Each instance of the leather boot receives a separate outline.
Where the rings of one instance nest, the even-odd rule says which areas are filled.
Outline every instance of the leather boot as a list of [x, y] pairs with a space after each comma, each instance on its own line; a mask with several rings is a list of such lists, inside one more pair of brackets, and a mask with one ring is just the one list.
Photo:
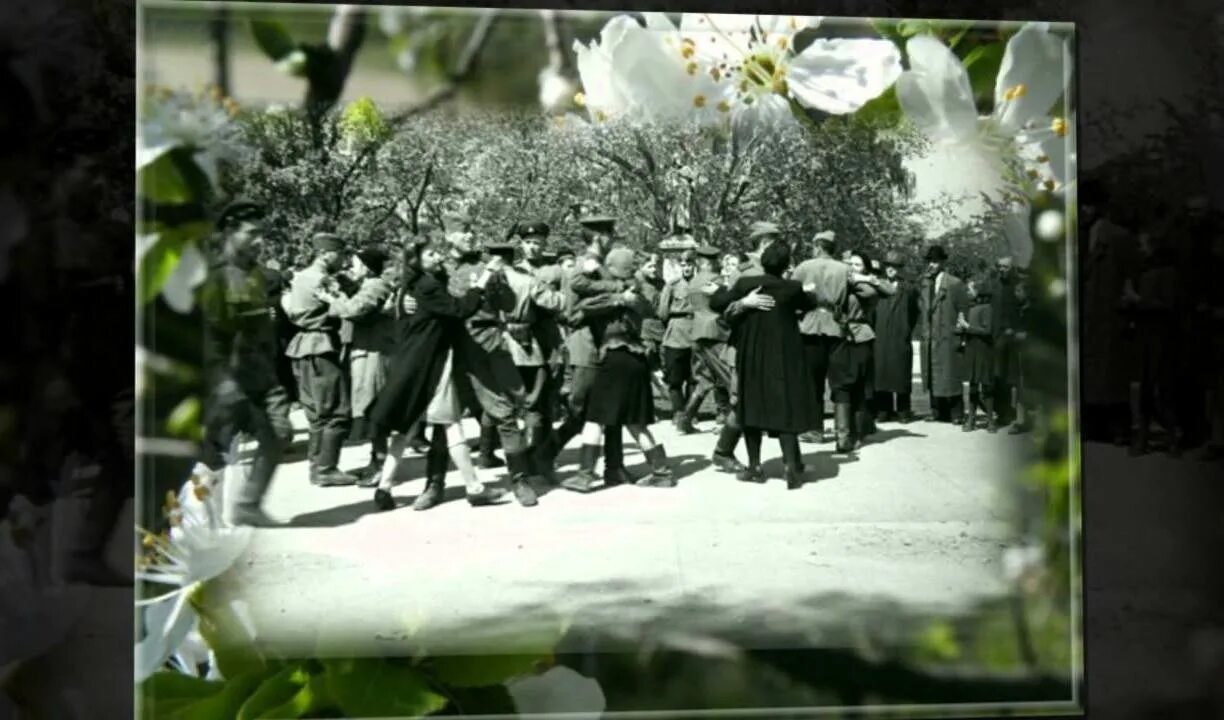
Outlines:
[[341, 448], [345, 440], [346, 430], [325, 430], [321, 435], [317, 460], [317, 473], [315, 477], [315, 484], [321, 487], [349, 486], [355, 484], [356, 478], [350, 474], [342, 471], [337, 467]]
[[432, 508], [442, 503], [445, 493], [445, 479], [448, 467], [448, 449], [444, 440], [439, 436], [434, 439], [426, 456], [426, 485], [422, 492], [413, 502], [413, 511], [424, 511]]
[[581, 449], [580, 467], [577, 474], [564, 480], [561, 484], [565, 489], [582, 493], [590, 493], [599, 480], [595, 473], [595, 467], [602, 449], [600, 445], [584, 444]]
[[840, 453], [846, 453], [853, 452], [855, 448], [855, 441], [852, 423], [853, 419], [850, 404], [846, 402], [837, 402], [834, 408], [834, 414], [836, 438], [836, 450]]
[[261, 508], [262, 501], [279, 462], [279, 453], [273, 449], [266, 449], [261, 446], [257, 450], [248, 473], [236, 490], [231, 519], [233, 525], [257, 527], [272, 527], [280, 524], [265, 514]]
[[430, 442], [427, 433], [427, 428], [426, 423], [422, 422], [413, 427], [410, 433], [412, 438], [409, 442], [409, 448], [420, 455], [427, 455], [430, 447]]
[[610, 487], [625, 484], [635, 483], [638, 479], [626, 470], [624, 466], [623, 447], [623, 432], [620, 426], [606, 428], [604, 436], [604, 471], [603, 478], [605, 486]]
[[498, 442], [498, 431], [495, 425], [486, 425], [482, 423], [479, 444], [479, 455], [478, 466], [483, 469], [491, 469], [504, 467], [507, 463], [495, 455], [494, 451]]
[[307, 452], [307, 458], [309, 470], [309, 479], [311, 484], [317, 485], [319, 449], [321, 445], [321, 433], [312, 429], [309, 434]]
[[364, 467], [359, 469], [353, 473], [357, 479], [356, 485], [365, 488], [369, 488], [377, 486], [379, 480], [379, 476], [388, 454], [384, 452], [372, 452], [370, 462]]
[[788, 490], [796, 490], [802, 488], [804, 484], [803, 470], [801, 466], [793, 465], [786, 465], [784, 471], [784, 477], [786, 481]]
[[538, 503], [538, 496], [530, 482], [531, 468], [529, 456], [526, 451], [512, 452], [506, 451], [506, 463], [511, 474], [510, 486], [515, 498], [522, 507], [535, 507]]
[[733, 412], [727, 414], [727, 421], [722, 428], [711, 459], [716, 469], [722, 472], [737, 473], [743, 470], [744, 466], [734, 457], [735, 449], [742, 435]]
[[635, 484], [640, 487], [663, 487], [672, 488], [677, 486], [677, 481], [668, 465], [666, 453], [662, 445], [656, 445], [644, 454], [651, 468], [651, 474], [638, 480]]

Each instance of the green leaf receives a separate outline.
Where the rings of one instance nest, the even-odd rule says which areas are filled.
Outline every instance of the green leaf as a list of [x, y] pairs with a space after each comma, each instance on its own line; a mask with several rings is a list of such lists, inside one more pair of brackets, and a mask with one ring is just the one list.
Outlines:
[[253, 674], [263, 677], [284, 667], [283, 662], [260, 653], [255, 641], [233, 609], [220, 595], [214, 583], [205, 583], [192, 598], [191, 602], [200, 618], [199, 629], [202, 636], [214, 653], [221, 673], [226, 677]]
[[[259, 674], [247, 674], [220, 682], [205, 681], [172, 672], [162, 672], [156, 674], [140, 686], [142, 720], [231, 720], [235, 718], [241, 706], [260, 684], [264, 677]], [[204, 693], [205, 688], [211, 689], [210, 693]]]
[[979, 105], [989, 112], [993, 103], [995, 84], [1006, 48], [1003, 43], [996, 42], [974, 48], [962, 62], [968, 73], [972, 90]]
[[866, 104], [855, 113], [855, 117], [875, 122], [879, 122], [887, 126], [892, 126], [902, 118], [902, 110], [896, 94], [895, 85], [876, 98]]
[[956, 638], [954, 629], [950, 624], [944, 621], [938, 621], [929, 626], [919, 640], [919, 651], [928, 658], [943, 661], [950, 661], [959, 658], [961, 654], [961, 650]]
[[539, 662], [551, 656], [551, 652], [527, 654], [455, 656], [442, 656], [431, 659], [431, 664], [436, 677], [449, 686], [468, 688], [482, 687], [500, 684], [512, 678], [532, 673]]
[[300, 717], [300, 715], [267, 715], [267, 711], [283, 706], [293, 698], [308, 682], [310, 677], [300, 662], [286, 667], [266, 678], [240, 708], [236, 720], [256, 720], [267, 717]]
[[[321, 674], [311, 676], [304, 686], [286, 702], [263, 713], [258, 717], [263, 719], [284, 718], [324, 717], [318, 713], [334, 706], [335, 702], [331, 695], [328, 685], [327, 677]], [[329, 713], [325, 716], [331, 716], [335, 713]]]
[[224, 683], [209, 681], [170, 671], [159, 671], [140, 684], [139, 688], [142, 700], [141, 705], [141, 716], [147, 718], [166, 717], [186, 707], [220, 693], [224, 688]]
[[188, 244], [198, 242], [211, 231], [211, 224], [204, 222], [194, 222], [157, 233], [151, 245], [143, 251], [138, 260], [138, 277], [139, 299], [142, 304], [147, 304], [156, 298], [175, 269]]
[[169, 433], [175, 437], [197, 440], [201, 440], [203, 435], [201, 422], [202, 408], [200, 398], [191, 396], [182, 400], [171, 412], [166, 421], [166, 426]]
[[958, 45], [962, 41], [973, 26], [971, 23], [966, 23], [956, 32], [948, 42], [949, 48], [955, 50]]
[[138, 171], [138, 191], [139, 195], [152, 201], [167, 204], [187, 204], [195, 201], [191, 186], [187, 178], [180, 169], [180, 163], [176, 162], [175, 155], [181, 148], [176, 149], [162, 154], [155, 160]]
[[279, 62], [298, 49], [298, 45], [293, 39], [284, 24], [273, 20], [260, 20], [254, 19], [249, 22], [255, 42], [262, 52], [269, 58], [275, 62]]
[[446, 707], [448, 700], [432, 690], [420, 673], [410, 666], [394, 665], [380, 659], [348, 659], [324, 662], [328, 689], [341, 711], [349, 717], [375, 717], [400, 716], [417, 717], [431, 714]]

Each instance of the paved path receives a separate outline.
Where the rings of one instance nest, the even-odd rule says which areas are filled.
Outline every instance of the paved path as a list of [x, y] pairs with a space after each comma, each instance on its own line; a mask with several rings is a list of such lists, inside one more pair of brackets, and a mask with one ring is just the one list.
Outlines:
[[[406, 506], [422, 487], [423, 459], [410, 455], [394, 494], [403, 505], [390, 513], [375, 513], [370, 489], [311, 487], [303, 461], [283, 465], [265, 502], [266, 509], [289, 528], [257, 531], [249, 555], [231, 579], [230, 590], [248, 600], [261, 638], [284, 649], [380, 652], [425, 641], [433, 651], [487, 651], [527, 628], [555, 622], [557, 612], [574, 621], [634, 628], [664, 621], [674, 631], [717, 631], [752, 646], [766, 625], [773, 636], [793, 637], [795, 643], [835, 642], [859, 622], [873, 622], [883, 606], [905, 613], [956, 612], [1003, 590], [999, 558], [1015, 524], [1008, 487], [1015, 482], [1016, 437], [963, 432], [949, 424], [889, 424], [853, 459], [834, 456], [829, 445], [804, 445], [810, 485], [790, 492], [780, 478], [763, 485], [744, 484], [708, 466], [714, 433], [678, 437], [668, 421], [655, 427], [681, 478], [677, 489], [615, 488], [585, 496], [554, 489], [530, 510], [514, 503], [475, 509], [462, 502], [457, 474], [451, 473], [454, 500], [422, 514]], [[766, 470], [781, 475], [777, 442], [765, 439]], [[346, 448], [342, 466], [364, 465], [367, 447]], [[645, 460], [627, 439], [627, 466], [642, 473]], [[562, 457], [562, 476], [576, 471], [576, 441]], [[484, 622], [513, 613], [517, 620], [509, 631], [505, 622]], [[501, 473], [480, 471], [493, 482]]]

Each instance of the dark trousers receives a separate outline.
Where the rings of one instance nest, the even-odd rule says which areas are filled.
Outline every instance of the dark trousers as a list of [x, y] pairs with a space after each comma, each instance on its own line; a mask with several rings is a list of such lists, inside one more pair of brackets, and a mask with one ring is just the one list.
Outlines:
[[905, 414], [912, 412], [911, 399], [911, 395], [906, 393], [876, 392], [874, 398], [873, 403], [877, 412], [888, 414]]
[[962, 395], [958, 395], [949, 397], [931, 396], [932, 417], [938, 422], [946, 422], [959, 423], [963, 418], [964, 403]]
[[816, 396], [813, 400], [820, 411], [821, 420], [819, 429], [823, 430], [825, 413], [825, 390], [828, 377], [829, 363], [832, 352], [839, 342], [839, 338], [821, 335], [803, 335], [804, 356], [803, 360], [812, 375]]
[[1015, 386], [1001, 379], [996, 379], [991, 388], [995, 413], [1000, 424], [1008, 424], [1014, 421], [1016, 408], [1012, 396]]
[[996, 386], [992, 383], [971, 383], [969, 385], [969, 403], [967, 409], [969, 413], [974, 413], [978, 410], [982, 410], [988, 419], [995, 414], [996, 404]]
[[351, 410], [349, 390], [349, 377], [336, 353], [294, 359], [294, 371], [299, 389], [299, 401], [305, 411], [312, 434], [346, 434], [350, 422]]
[[524, 407], [524, 423], [527, 436], [527, 444], [532, 447], [542, 441], [551, 430], [555, 403], [555, 388], [550, 370], [547, 366], [518, 366], [519, 372], [525, 392]]
[[567, 414], [565, 420], [553, 435], [551, 444], [554, 452], [559, 453], [569, 441], [579, 434], [584, 426], [587, 402], [592, 388], [597, 380], [599, 371], [598, 367], [569, 366], [566, 368], [568, 391], [566, 406]]
[[248, 478], [241, 488], [237, 489], [236, 506], [257, 508], [285, 451], [292, 440], [293, 431], [288, 415], [289, 402], [286, 390], [278, 386], [261, 393], [236, 391], [231, 387], [213, 395], [206, 410], [204, 426], [205, 438], [201, 448], [201, 461], [211, 469], [219, 470], [225, 466], [225, 457], [238, 435], [244, 433], [255, 437], [257, 446]]
[[698, 342], [694, 349], [694, 374], [696, 381], [694, 389], [687, 405], [687, 411], [690, 417], [695, 417], [708, 394], [713, 392], [718, 411], [724, 415], [729, 412], [731, 399], [730, 387], [733, 370], [721, 357], [722, 343]]
[[664, 380], [668, 388], [670, 397], [673, 407], [673, 413], [679, 413], [684, 411], [689, 397], [693, 390], [693, 350], [689, 348], [679, 348], [663, 347], [662, 352]]

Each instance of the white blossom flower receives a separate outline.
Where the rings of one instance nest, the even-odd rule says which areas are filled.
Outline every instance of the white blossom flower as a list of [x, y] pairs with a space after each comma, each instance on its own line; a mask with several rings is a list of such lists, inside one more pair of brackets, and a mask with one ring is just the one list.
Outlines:
[[508, 682], [506, 686], [520, 715], [527, 716], [550, 714], [562, 714], [573, 720], [598, 720], [606, 710], [607, 705], [606, 698], [598, 682], [564, 666], [555, 666], [541, 674]]
[[579, 94], [579, 88], [574, 79], [550, 66], [542, 70], [538, 76], [539, 96], [539, 101], [545, 112], [551, 115], [561, 114], [573, 108], [575, 104], [574, 99]]
[[1032, 179], [1052, 189], [1065, 181], [1064, 168], [1071, 124], [1066, 118], [1047, 115], [1064, 91], [1064, 72], [1067, 59], [1066, 40], [1049, 30], [1049, 23], [1028, 23], [1008, 41], [995, 85], [994, 108], [989, 116], [979, 117], [966, 67], [945, 44], [930, 35], [911, 37], [906, 46], [910, 67], [897, 79], [896, 92], [903, 111], [917, 127], [935, 141], [1002, 159], [1007, 153], [1017, 152], [1031, 163]]
[[155, 89], [147, 100], [141, 119], [136, 161], [138, 171], [175, 148], [185, 148], [192, 152], [195, 161], [213, 185], [217, 183], [217, 164], [220, 159], [234, 157], [243, 152], [238, 129], [231, 121], [238, 106], [215, 90], [195, 94]]
[[213, 491], [218, 475], [199, 467], [178, 495], [169, 494], [165, 508], [171, 524], [170, 532], [157, 536], [142, 530], [143, 544], [149, 555], [138, 563], [137, 577], [142, 581], [170, 586], [174, 589], [162, 595], [136, 603], [142, 614], [145, 637], [136, 645], [136, 673], [138, 682], [147, 678], [177, 654], [181, 656], [180, 663], [185, 665], [191, 649], [183, 650], [183, 644], [197, 624], [196, 614], [190, 603], [191, 596], [206, 582], [226, 572], [246, 550], [251, 536], [251, 528], [223, 526], [218, 496]]
[[683, 60], [686, 72], [714, 80], [719, 92], [714, 102], [718, 107], [732, 111], [738, 120], [767, 123], [792, 121], [792, 103], [831, 114], [853, 113], [889, 89], [902, 72], [900, 52], [892, 42], [878, 39], [818, 39], [796, 54], [794, 37], [804, 30], [818, 26], [822, 18], [807, 16], [787, 16], [685, 13], [677, 31], [664, 14], [647, 13], [647, 25], [663, 36], [669, 50]]
[[598, 40], [585, 45], [576, 40], [573, 47], [583, 91], [574, 98], [578, 105], [586, 108], [592, 119], [602, 121], [631, 114], [636, 119], [722, 121], [728, 108], [719, 104], [720, 91], [714, 77], [695, 71], [680, 55], [668, 47], [668, 41], [676, 39], [653, 28], [644, 27], [628, 14], [613, 18], [605, 25]]

